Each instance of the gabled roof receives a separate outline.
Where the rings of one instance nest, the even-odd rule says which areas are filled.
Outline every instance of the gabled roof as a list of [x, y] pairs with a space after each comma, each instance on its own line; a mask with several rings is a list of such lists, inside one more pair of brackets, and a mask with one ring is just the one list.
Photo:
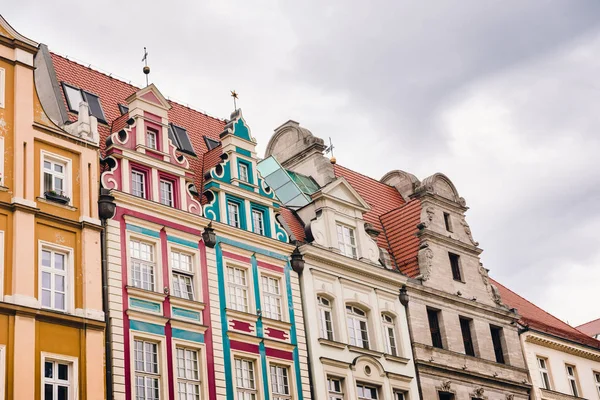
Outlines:
[[590, 321], [577, 327], [575, 328], [587, 335], [591, 336], [600, 334], [600, 318], [598, 318], [598, 319]]
[[343, 176], [342, 176], [326, 185], [318, 191], [312, 194], [312, 198], [314, 199], [320, 195], [318, 194], [329, 195], [337, 200], [345, 203], [359, 209], [364, 212], [370, 210], [370, 206], [348, 182]]
[[[121, 115], [119, 104], [126, 105], [126, 99], [141, 89], [139, 88], [56, 54], [50, 53], [58, 82], [64, 82], [99, 96], [100, 100], [108, 125], [98, 124], [98, 129], [100, 136], [101, 152], [105, 151], [105, 142], [110, 133], [113, 122], [119, 123]], [[198, 158], [187, 157], [190, 163], [190, 168], [195, 172], [195, 184], [200, 190], [200, 183], [202, 174], [203, 156], [207, 150], [203, 135], [218, 141], [225, 125], [225, 121], [207, 115], [175, 102], [167, 100], [171, 108], [168, 112], [169, 121], [186, 129]], [[66, 99], [61, 85], [60, 89], [64, 106], [67, 108]], [[76, 121], [78, 116], [69, 112], [70, 121]]]
[[380, 219], [385, 231], [389, 244], [389, 251], [400, 271], [407, 276], [414, 278], [420, 274], [418, 262], [418, 254], [420, 242], [416, 235], [418, 230], [417, 227], [420, 221], [421, 209], [421, 203], [419, 199], [413, 199], [400, 207], [380, 216]]
[[491, 283], [497, 287], [500, 293], [503, 302], [510, 308], [516, 308], [521, 317], [520, 324], [527, 326], [534, 330], [542, 332], [587, 346], [600, 349], [600, 341], [592, 338], [540, 308], [494, 280], [490, 279]]

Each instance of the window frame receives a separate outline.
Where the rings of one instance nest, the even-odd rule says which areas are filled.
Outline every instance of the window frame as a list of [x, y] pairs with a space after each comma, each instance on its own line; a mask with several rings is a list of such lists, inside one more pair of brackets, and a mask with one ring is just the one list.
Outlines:
[[[574, 397], [579, 397], [581, 392], [580, 387], [578, 380], [577, 370], [574, 364], [565, 363], [565, 371], [567, 376], [567, 380], [571, 395], [576, 396]], [[573, 374], [569, 374], [569, 368], [573, 369], [572, 370]]]
[[[227, 263], [225, 271], [226, 271], [227, 286], [226, 289], [227, 301], [226, 307], [229, 309], [240, 312], [248, 313], [252, 313], [253, 309], [251, 286], [251, 272], [249, 268], [235, 263]], [[230, 269], [234, 271], [234, 279], [235, 277], [235, 270], [244, 271], [245, 284], [233, 283], [230, 278]], [[238, 288], [244, 292], [245, 304], [245, 310], [238, 309], [237, 298], [239, 297], [237, 291], [235, 291], [235, 296], [232, 290]], [[231, 302], [234, 297], [236, 298], [235, 306], [234, 308], [234, 303]]]
[[[505, 356], [505, 345], [503, 342], [504, 331], [502, 327], [490, 324], [490, 332], [492, 339], [492, 341], [495, 357], [496, 362], [502, 364], [508, 364]], [[495, 338], [494, 332], [498, 332], [497, 340]]]
[[[38, 300], [41, 308], [64, 313], [73, 313], [74, 311], [75, 286], [74, 281], [74, 249], [72, 248], [41, 240], [38, 240], [38, 251], [37, 255], [38, 259], [38, 279], [37, 283], [38, 289]], [[46, 250], [59, 253], [66, 255], [65, 256], [65, 292], [65, 309], [63, 310], [52, 307], [43, 306], [42, 299], [42, 273], [46, 267], [42, 267], [42, 251]], [[54, 275], [51, 275], [51, 279], [53, 280]]]
[[[541, 388], [548, 390], [552, 390], [552, 384], [550, 372], [548, 362], [548, 358], [542, 356], [536, 355], [536, 359], [538, 370], [539, 370], [542, 383]], [[541, 361], [543, 361], [546, 366], [542, 368]], [[545, 374], [545, 379], [544, 377]]]
[[[44, 398], [44, 391], [46, 382], [45, 371], [45, 363], [48, 362], [68, 364], [69, 381], [68, 390], [69, 399], [78, 399], [78, 394], [77, 390], [79, 381], [78, 368], [78, 358], [64, 355], [46, 352], [40, 352], [40, 359], [40, 398]], [[58, 378], [53, 382], [48, 383], [53, 385], [59, 385], [61, 382], [56, 382]]]
[[[252, 231], [257, 234], [264, 236], [265, 236], [266, 232], [265, 227], [265, 223], [264, 212], [255, 208], [252, 208], [251, 212], [252, 222]], [[259, 227], [260, 228], [257, 232], [257, 228], [255, 216], [256, 215], [260, 216], [259, 221], [260, 222]]]
[[[148, 175], [145, 171], [135, 168], [131, 168], [130, 173], [130, 192], [133, 196], [144, 199], [148, 200], [150, 196], [149, 197], [148, 180]], [[138, 195], [134, 193], [134, 174], [137, 174], [142, 177], [141, 181], [142, 187], [142, 196], [138, 196]]]
[[[167, 369], [161, 365], [165, 360], [163, 357], [163, 342], [160, 340], [149, 335], [141, 335], [137, 332], [131, 336], [132, 347], [131, 345], [131, 360], [132, 392], [132, 397], [138, 398], [137, 389], [137, 378], [140, 377], [144, 379], [144, 386], [145, 392], [143, 395], [145, 400], [146, 398], [147, 383], [146, 379], [153, 379], [157, 380], [158, 399], [160, 399], [163, 394], [165, 381], [163, 375], [163, 371]], [[156, 346], [156, 372], [150, 372], [145, 370], [146, 366], [146, 358], [145, 360], [146, 351], [145, 344], [152, 344]], [[142, 362], [144, 370], [142, 371], [138, 371], [136, 363], [136, 342], [142, 342], [142, 352], [143, 358]]]
[[[369, 310], [366, 311], [362, 308], [353, 304], [346, 304], [345, 312], [348, 331], [348, 343], [349, 345], [365, 349], [371, 349], [369, 326]], [[360, 345], [356, 333], [360, 333], [360, 340], [361, 344]], [[357, 314], [355, 310], [360, 310], [364, 315]], [[361, 323], [364, 323], [364, 329], [362, 328]], [[364, 332], [366, 335], [366, 341], [363, 335]], [[354, 336], [355, 343], [352, 343], [353, 337]], [[353, 322], [351, 327], [350, 323], [351, 319]], [[358, 322], [358, 327], [356, 326], [356, 322]], [[350, 335], [352, 331], [354, 335]]]
[[463, 277], [461, 265], [461, 259], [460, 255], [452, 252], [448, 252], [449, 260], [451, 268], [452, 276], [453, 280], [459, 282], [464, 282]]
[[[294, 396], [293, 394], [292, 375], [292, 371], [289, 365], [284, 364], [276, 362], [269, 362], [269, 388], [271, 396], [269, 397], [273, 400], [292, 400]], [[279, 382], [274, 381], [273, 376], [273, 367], [276, 371], [275, 375], [278, 379], [277, 368], [285, 372], [282, 375], [284, 382], [287, 380], [287, 393], [280, 393], [275, 391], [275, 385], [276, 383], [279, 390]], [[281, 383], [282, 386], [285, 387], [285, 383]]]
[[[73, 105], [71, 104], [71, 100], [66, 89], [69, 88], [76, 91], [79, 91], [81, 100], [88, 104], [89, 114], [90, 116], [94, 116], [98, 121], [102, 123], [107, 124], [105, 113], [101, 103], [100, 96], [77, 87], [71, 84], [64, 82], [61, 82], [63, 89], [63, 93], [66, 100], [67, 104], [68, 111], [77, 114], [79, 113], [79, 104]], [[98, 102], [102, 116], [97, 116], [93, 115], [92, 111], [92, 107], [88, 98], [89, 96], [96, 98]]]
[[239, 163], [238, 167], [239, 169], [239, 180], [245, 183], [250, 183], [249, 180], [249, 169], [247, 164], [240, 162]]
[[[179, 385], [183, 383], [186, 387], [186, 399], [189, 394], [188, 389], [188, 385], [198, 385], [198, 395], [200, 399], [204, 398], [203, 381], [204, 383], [202, 356], [202, 350], [198, 348], [178, 343], [173, 344], [175, 350], [173, 353], [174, 356], [173, 365], [174, 372], [175, 388], [176, 397], [179, 399], [180, 392]], [[196, 355], [196, 369], [197, 377], [196, 379], [187, 377], [187, 371], [186, 356], [187, 352], [194, 352]], [[184, 353], [184, 373], [186, 376], [180, 378], [179, 352], [181, 349]]]
[[[127, 239], [127, 244], [128, 278], [128, 285], [136, 289], [145, 290], [152, 292], [160, 292], [162, 287], [162, 274], [158, 272], [162, 270], [162, 266], [160, 263], [162, 259], [160, 240], [154, 239], [154, 240], [150, 237], [133, 234], [128, 234]], [[152, 289], [147, 289], [142, 286], [136, 286], [134, 278], [134, 264], [131, 245], [131, 241], [134, 241], [152, 246], [153, 250], [152, 254], [153, 254], [152, 266], [153, 270], [154, 286]], [[148, 260], [139, 259], [135, 259], [149, 264]], [[140, 279], [142, 279], [142, 269], [140, 269]]]
[[[239, 399], [240, 393], [248, 394], [250, 399], [258, 400], [260, 395], [260, 385], [258, 365], [260, 361], [253, 357], [234, 353], [233, 358], [234, 386], [235, 398]], [[244, 384], [243, 370], [244, 362], [252, 366], [252, 379], [253, 387], [238, 386], [239, 381], [238, 378], [238, 367], [237, 362], [239, 361], [242, 363], [240, 368], [242, 372], [241, 382]], [[246, 399], [246, 394], [242, 396]]]
[[[386, 353], [395, 357], [400, 357], [400, 353], [398, 343], [396, 321], [397, 320], [395, 316], [391, 314], [386, 312], [382, 312], [381, 315], [383, 332], [384, 340], [384, 347]], [[392, 335], [390, 338], [390, 329]]]
[[[432, 343], [432, 347], [444, 349], [444, 344], [442, 332], [442, 325], [440, 320], [441, 310], [434, 309], [430, 308], [427, 308], [428, 325], [430, 332]], [[436, 326], [432, 326], [432, 322], [435, 322]], [[432, 320], [432, 316], [435, 316], [435, 321]]]
[[[263, 273], [260, 273], [260, 285], [262, 305], [262, 317], [282, 321], [286, 321], [283, 298], [285, 290], [283, 286], [283, 280], [281, 276]], [[280, 293], [274, 293], [266, 290], [269, 286], [270, 281], [275, 281], [277, 284], [277, 289]], [[267, 298], [272, 299], [276, 302], [275, 306], [278, 315], [271, 310], [272, 305], [267, 302]], [[267, 304], [269, 304], [269, 308], [267, 311]], [[267, 281], [267, 285], [265, 285], [265, 280]]]
[[[326, 375], [326, 386], [327, 390], [328, 400], [345, 400], [345, 379], [337, 376]], [[332, 385], [330, 385], [334, 382], [339, 382], [340, 391], [335, 391], [335, 386], [332, 391]]]
[[[153, 127], [146, 125], [145, 128], [145, 133], [144, 137], [145, 147], [152, 150], [160, 151], [159, 140], [159, 133], [157, 129]], [[149, 136], [153, 136], [154, 144], [154, 146], [150, 146], [149, 143]]]
[[[175, 187], [174, 183], [170, 180], [160, 177], [159, 178], [159, 202], [163, 205], [170, 207], [174, 207], [175, 205], [175, 192], [174, 187]], [[163, 202], [163, 184], [167, 184], [170, 188], [170, 199], [168, 203]]]
[[[46, 194], [44, 178], [45, 170], [44, 164], [46, 160], [54, 164], [64, 164], [64, 172], [62, 177], [63, 181], [63, 188], [62, 195], [69, 198], [68, 206], [73, 204], [72, 165], [72, 159], [42, 149], [40, 152], [40, 198]], [[52, 170], [52, 190], [54, 190], [54, 171]]]
[[[240, 210], [241, 208], [239, 203], [238, 202], [227, 199], [226, 201], [227, 223], [230, 226], [237, 228], [241, 228], [241, 214]], [[231, 205], [236, 211], [237, 209], [237, 219], [235, 220], [235, 224], [232, 224], [230, 208]]]
[[[335, 334], [334, 319], [333, 312], [334, 314], [334, 309], [333, 305], [334, 301], [328, 296], [321, 294], [317, 294], [316, 298], [317, 300], [317, 307], [318, 311], [320, 328], [319, 333], [319, 337], [327, 340], [334, 341], [336, 336]], [[329, 319], [330, 329], [328, 332], [326, 325], [326, 313], [329, 313]], [[329, 305], [323, 304], [321, 300], [329, 301]], [[324, 335], [325, 333], [331, 333], [326, 335]]]
[[[358, 400], [379, 400], [380, 398], [380, 387], [377, 386], [373, 384], [369, 383], [356, 382], [356, 395]], [[375, 397], [368, 397], [360, 396], [358, 393], [359, 386], [363, 388], [363, 390], [367, 388], [370, 389], [374, 389], [375, 391]]]
[[600, 397], [600, 373], [598, 370], [594, 370], [592, 371], [593, 375], [593, 379], [596, 386], [596, 390], [599, 397]]
[[[463, 342], [465, 354], [472, 357], [476, 357], [475, 344], [473, 337], [473, 330], [472, 328], [473, 320], [470, 318], [459, 316], [459, 321], [461, 329], [461, 335]], [[465, 333], [467, 336], [469, 337], [465, 337]]]
[[[355, 228], [337, 221], [336, 222], [336, 229], [338, 245], [338, 248], [341, 254], [351, 258], [358, 259], [358, 246], [356, 232]], [[345, 233], [344, 229], [348, 230], [348, 236], [350, 240], [354, 239], [354, 244], [350, 243], [346, 243], [345, 238]], [[350, 254], [346, 251], [350, 248]]]
[[443, 212], [443, 215], [445, 227], [447, 232], [453, 233], [453, 227], [452, 223], [451, 214], [447, 212]]
[[[200, 274], [196, 274], [198, 263], [197, 257], [198, 253], [194, 251], [190, 248], [186, 248], [169, 243], [168, 250], [168, 256], [170, 280], [171, 286], [170, 295], [177, 298], [192, 301], [199, 301], [201, 297], [198, 281]], [[183, 291], [180, 290], [182, 296], [175, 295], [175, 287], [177, 286], [174, 281], [175, 275], [188, 278], [191, 280], [192, 298], [183, 296]], [[182, 255], [190, 258], [190, 269], [187, 270], [176, 267], [173, 258], [174, 253], [178, 254], [178, 259]], [[178, 263], [181, 264], [180, 260]]]

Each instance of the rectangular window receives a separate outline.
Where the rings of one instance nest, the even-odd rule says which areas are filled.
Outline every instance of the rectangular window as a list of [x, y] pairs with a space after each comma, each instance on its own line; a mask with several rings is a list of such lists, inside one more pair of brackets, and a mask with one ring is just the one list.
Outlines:
[[334, 341], [332, 318], [332, 309], [330, 300], [322, 296], [318, 296], [317, 298], [320, 323], [320, 337], [329, 340]]
[[351, 345], [367, 349], [369, 348], [368, 325], [367, 313], [357, 307], [351, 306], [347, 306], [346, 311], [348, 330], [350, 346]]
[[595, 385], [596, 385], [597, 390], [599, 397], [600, 395], [600, 373], [598, 372], [594, 372]]
[[490, 328], [496, 361], [496, 362], [505, 364], [504, 353], [502, 343], [503, 330], [502, 328], [490, 325]]
[[169, 123], [169, 137], [173, 143], [178, 149], [180, 151], [188, 154], [194, 156], [196, 156], [193, 146], [190, 140], [187, 132], [185, 128]]
[[439, 322], [439, 311], [430, 309], [427, 309], [428, 320], [432, 341], [433, 347], [439, 348], [443, 348], [442, 338], [441, 333]]
[[248, 166], [246, 164], [240, 163], [239, 164], [239, 179], [245, 182], [249, 182]]
[[68, 105], [69, 111], [77, 113], [79, 112], [79, 105], [83, 100], [89, 105], [89, 115], [96, 117], [98, 121], [106, 123], [106, 119], [101, 105], [100, 98], [96, 95], [67, 84], [63, 82], [63, 89]]
[[272, 365], [270, 366], [271, 384], [271, 389], [273, 396], [273, 400], [291, 400], [291, 395], [288, 374], [288, 368], [282, 366]]
[[252, 210], [253, 230], [253, 232], [262, 235], [264, 235], [265, 231], [264, 229], [263, 212], [258, 210]]
[[160, 377], [159, 372], [158, 344], [156, 343], [139, 340], [134, 340], [134, 358], [135, 382], [136, 400], [159, 400]]
[[384, 334], [384, 341], [387, 353], [394, 356], [398, 356], [397, 343], [396, 345], [395, 333], [394, 318], [390, 315], [386, 314], [382, 314], [382, 319]]
[[402, 391], [403, 392], [397, 391], [395, 392], [394, 393], [394, 400], [406, 400], [406, 392]]
[[247, 270], [235, 267], [227, 267], [228, 277], [228, 287], [229, 291], [228, 296], [229, 302], [228, 307], [234, 310], [245, 312], [249, 312], [248, 301], [248, 284], [246, 276]]
[[172, 292], [174, 296], [191, 300], [194, 300], [193, 279], [193, 265], [192, 256], [188, 254], [173, 250], [172, 249], [171, 254], [172, 282]]
[[263, 317], [279, 320], [282, 320], [281, 293], [280, 288], [280, 281], [279, 279], [267, 276], [262, 276], [263, 304]]
[[178, 347], [176, 351], [177, 353], [177, 383], [178, 399], [185, 400], [200, 400], [200, 384], [199, 361], [198, 351], [190, 349]]
[[67, 254], [48, 249], [42, 249], [41, 254], [41, 266], [40, 270], [41, 274], [41, 302], [43, 307], [62, 311], [66, 311], [67, 306], [68, 274], [67, 266], [68, 258]]
[[579, 391], [577, 382], [575, 366], [570, 365], [566, 365], [567, 378], [568, 380], [570, 391], [571, 394], [576, 397], [579, 397]]
[[83, 97], [80, 89], [64, 84], [63, 85], [64, 93], [68, 103], [69, 111], [75, 112], [79, 112], [79, 104], [83, 101]]
[[161, 204], [166, 205], [171, 207], [174, 205], [173, 200], [173, 186], [172, 182], [165, 180], [161, 179], [160, 182], [160, 200]]
[[228, 224], [231, 226], [238, 227], [239, 229], [240, 225], [239, 206], [235, 203], [230, 201], [227, 202], [228, 220]]
[[357, 395], [359, 400], [367, 400], [378, 399], [378, 395], [377, 394], [378, 392], [377, 388], [370, 386], [359, 384], [357, 384]]
[[60, 400], [66, 400], [71, 399], [74, 391], [73, 385], [75, 377], [73, 376], [72, 363], [58, 360], [53, 360], [46, 358], [42, 360], [44, 364], [43, 393], [43, 400], [51, 400], [55, 399]]
[[357, 251], [356, 247], [355, 234], [353, 229], [341, 224], [337, 224], [338, 243], [339, 249], [342, 254], [353, 258], [357, 258]]
[[462, 279], [460, 267], [460, 256], [453, 253], [448, 253], [451, 266], [452, 274], [454, 280], [458, 281], [462, 281]]
[[328, 400], [344, 400], [344, 395], [342, 383], [342, 379], [327, 377], [328, 395]]
[[449, 213], [444, 212], [443, 215], [444, 217], [445, 227], [448, 232], [453, 232], [452, 226], [451, 217]]
[[455, 400], [455, 398], [454, 394], [451, 393], [439, 392], [439, 400]]
[[146, 189], [145, 174], [138, 171], [132, 170], [131, 175], [131, 193], [135, 196], [143, 198], [146, 198]]
[[157, 149], [157, 140], [158, 132], [155, 130], [151, 128], [147, 128], [146, 133], [146, 147], [153, 149]]
[[132, 239], [130, 242], [130, 250], [132, 279], [132, 285], [135, 287], [151, 291], [155, 291], [155, 264], [154, 245]]
[[62, 196], [67, 196], [67, 163], [62, 161], [57, 160], [50, 157], [44, 156], [43, 163], [44, 194], [49, 193], [55, 193]]
[[256, 385], [254, 367], [254, 361], [245, 359], [241, 359], [235, 358], [236, 378], [236, 400], [257, 400], [258, 393], [256, 389]]
[[547, 364], [547, 359], [540, 357], [537, 358], [542, 384], [543, 389], [551, 390], [550, 380], [549, 376], [549, 372]]
[[473, 344], [471, 326], [472, 320], [465, 318], [460, 317], [459, 319], [460, 323], [465, 352], [468, 356], [475, 356], [474, 346]]

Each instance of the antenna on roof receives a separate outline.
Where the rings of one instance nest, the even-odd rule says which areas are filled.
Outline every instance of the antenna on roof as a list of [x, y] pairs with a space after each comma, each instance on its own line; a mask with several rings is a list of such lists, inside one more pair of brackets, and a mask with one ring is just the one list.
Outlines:
[[237, 109], [237, 106], [236, 101], [238, 98], [238, 93], [234, 90], [233, 90], [231, 91], [230, 91], [232, 99], [233, 97], [234, 107], [234, 111], [238, 110]]
[[326, 153], [331, 153], [330, 163], [334, 164], [336, 163], [336, 159], [334, 156], [334, 151], [333, 153], [334, 147], [331, 137], [329, 137], [329, 146], [323, 151]]
[[144, 55], [142, 59], [142, 60], [145, 64], [145, 66], [143, 68], [143, 72], [146, 76], [146, 86], [148, 86], [149, 85], [148, 80], [148, 76], [150, 72], [150, 68], [147, 63], [148, 53], [146, 49], [146, 47], [144, 47]]

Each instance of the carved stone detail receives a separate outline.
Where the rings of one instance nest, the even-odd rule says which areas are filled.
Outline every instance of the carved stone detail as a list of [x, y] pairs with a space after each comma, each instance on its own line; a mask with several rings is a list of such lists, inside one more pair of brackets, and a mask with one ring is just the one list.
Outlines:
[[460, 222], [463, 227], [465, 232], [469, 238], [469, 239], [474, 246], [479, 246], [479, 244], [478, 242], [474, 240], [469, 224], [466, 221], [465, 217], [463, 215]]
[[451, 381], [449, 380], [444, 380], [443, 382], [442, 380], [442, 384], [439, 388], [441, 391], [446, 392], [451, 392]]
[[504, 306], [498, 289], [495, 285], [491, 284], [489, 280], [488, 269], [485, 268], [481, 262], [479, 265], [479, 272], [482, 278], [483, 282], [491, 296], [494, 302], [500, 306]]
[[422, 223], [422, 225], [426, 228], [430, 226], [432, 221], [435, 214], [434, 208], [430, 206], [426, 208], [427, 220]]
[[486, 400], [488, 398], [484, 396], [484, 392], [485, 392], [484, 388], [476, 388], [470, 395], [471, 398], [476, 399]]
[[512, 394], [506, 394], [506, 400], [514, 400], [514, 395]]
[[421, 271], [421, 279], [424, 281], [428, 280], [432, 271], [433, 257], [434, 256], [433, 252], [425, 242], [421, 247], [418, 253], [418, 261], [419, 267]]

